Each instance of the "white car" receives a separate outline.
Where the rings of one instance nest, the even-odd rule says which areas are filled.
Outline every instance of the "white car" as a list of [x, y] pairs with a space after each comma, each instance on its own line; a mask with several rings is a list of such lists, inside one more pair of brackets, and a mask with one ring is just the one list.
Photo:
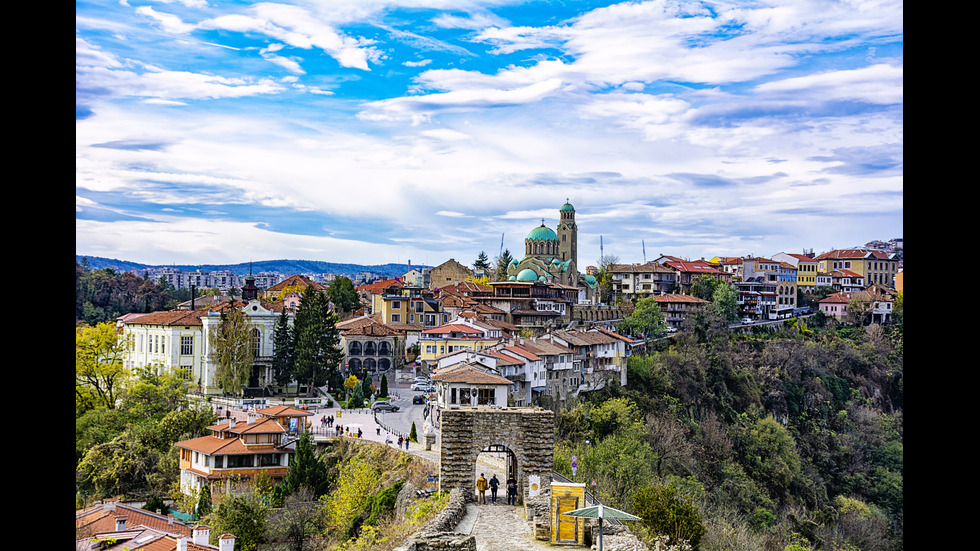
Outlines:
[[415, 382], [411, 387], [411, 391], [429, 391], [431, 387], [428, 382]]

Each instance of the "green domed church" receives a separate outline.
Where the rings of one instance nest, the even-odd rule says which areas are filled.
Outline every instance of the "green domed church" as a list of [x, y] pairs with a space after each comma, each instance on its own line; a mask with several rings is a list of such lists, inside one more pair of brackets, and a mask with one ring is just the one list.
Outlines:
[[539, 281], [577, 287], [584, 287], [590, 290], [595, 289], [596, 283], [594, 276], [582, 276], [577, 269], [577, 226], [575, 220], [575, 209], [568, 201], [559, 209], [559, 220], [557, 232], [546, 226], [543, 219], [541, 226], [532, 229], [525, 239], [525, 254], [522, 260], [514, 259], [507, 268], [508, 281], [528, 282]]

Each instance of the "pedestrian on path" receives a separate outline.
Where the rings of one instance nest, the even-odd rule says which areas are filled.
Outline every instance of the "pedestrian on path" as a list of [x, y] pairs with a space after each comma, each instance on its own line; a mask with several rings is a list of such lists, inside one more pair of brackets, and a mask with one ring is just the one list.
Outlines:
[[377, 435], [380, 436], [381, 430], [381, 426], [379, 423], [375, 425], [377, 426], [376, 427]]
[[489, 486], [491, 490], [491, 503], [494, 504], [496, 503], [498, 486], [499, 486], [499, 481], [494, 473], [489, 481]]
[[485, 496], [488, 485], [487, 479], [485, 478], [482, 472], [476, 482], [476, 487], [479, 493], [478, 503], [486, 504], [486, 496]]
[[516, 505], [517, 483], [515, 479], [511, 475], [508, 479], [506, 483], [507, 499], [507, 505]]
[[400, 434], [399, 436], [398, 441], [398, 448], [400, 449], [402, 446], [403, 442], [403, 438]]
[[406, 450], [409, 450], [409, 438], [407, 435], [404, 440]]

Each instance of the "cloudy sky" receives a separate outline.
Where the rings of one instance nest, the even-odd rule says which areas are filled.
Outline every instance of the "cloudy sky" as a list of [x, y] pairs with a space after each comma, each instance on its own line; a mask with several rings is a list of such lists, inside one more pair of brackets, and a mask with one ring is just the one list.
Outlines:
[[451, 258], [470, 265], [481, 250], [494, 258], [502, 246], [520, 258], [526, 233], [543, 222], [554, 229], [560, 205], [570, 200], [577, 212], [580, 266], [597, 263], [602, 251], [628, 263], [668, 254], [688, 258], [828, 250], [903, 236], [903, 3], [899, 0], [778, 0], [738, 1], [296, 0], [261, 2], [198, 0], [76, 2], [76, 253], [156, 264], [236, 263], [278, 258], [374, 264], [393, 262], [435, 265]]

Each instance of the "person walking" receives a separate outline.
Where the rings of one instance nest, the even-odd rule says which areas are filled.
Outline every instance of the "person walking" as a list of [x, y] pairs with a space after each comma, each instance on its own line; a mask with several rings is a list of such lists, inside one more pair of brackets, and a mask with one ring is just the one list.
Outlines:
[[499, 486], [499, 481], [494, 473], [489, 481], [489, 485], [491, 492], [491, 503], [494, 504], [496, 503], [498, 486]]
[[488, 487], [488, 483], [482, 472], [476, 482], [476, 487], [478, 491], [479, 495], [478, 499], [478, 503], [486, 504], [486, 498], [485, 494]]
[[516, 505], [517, 483], [515, 479], [511, 476], [506, 480], [507, 502], [508, 505]]
[[401, 448], [403, 443], [403, 437], [400, 435], [399, 435], [397, 443], [398, 443], [398, 448]]
[[381, 426], [378, 422], [378, 424], [376, 424], [376, 431], [378, 436], [380, 436], [381, 430]]
[[409, 438], [407, 435], [404, 440], [406, 450], [409, 450]]

